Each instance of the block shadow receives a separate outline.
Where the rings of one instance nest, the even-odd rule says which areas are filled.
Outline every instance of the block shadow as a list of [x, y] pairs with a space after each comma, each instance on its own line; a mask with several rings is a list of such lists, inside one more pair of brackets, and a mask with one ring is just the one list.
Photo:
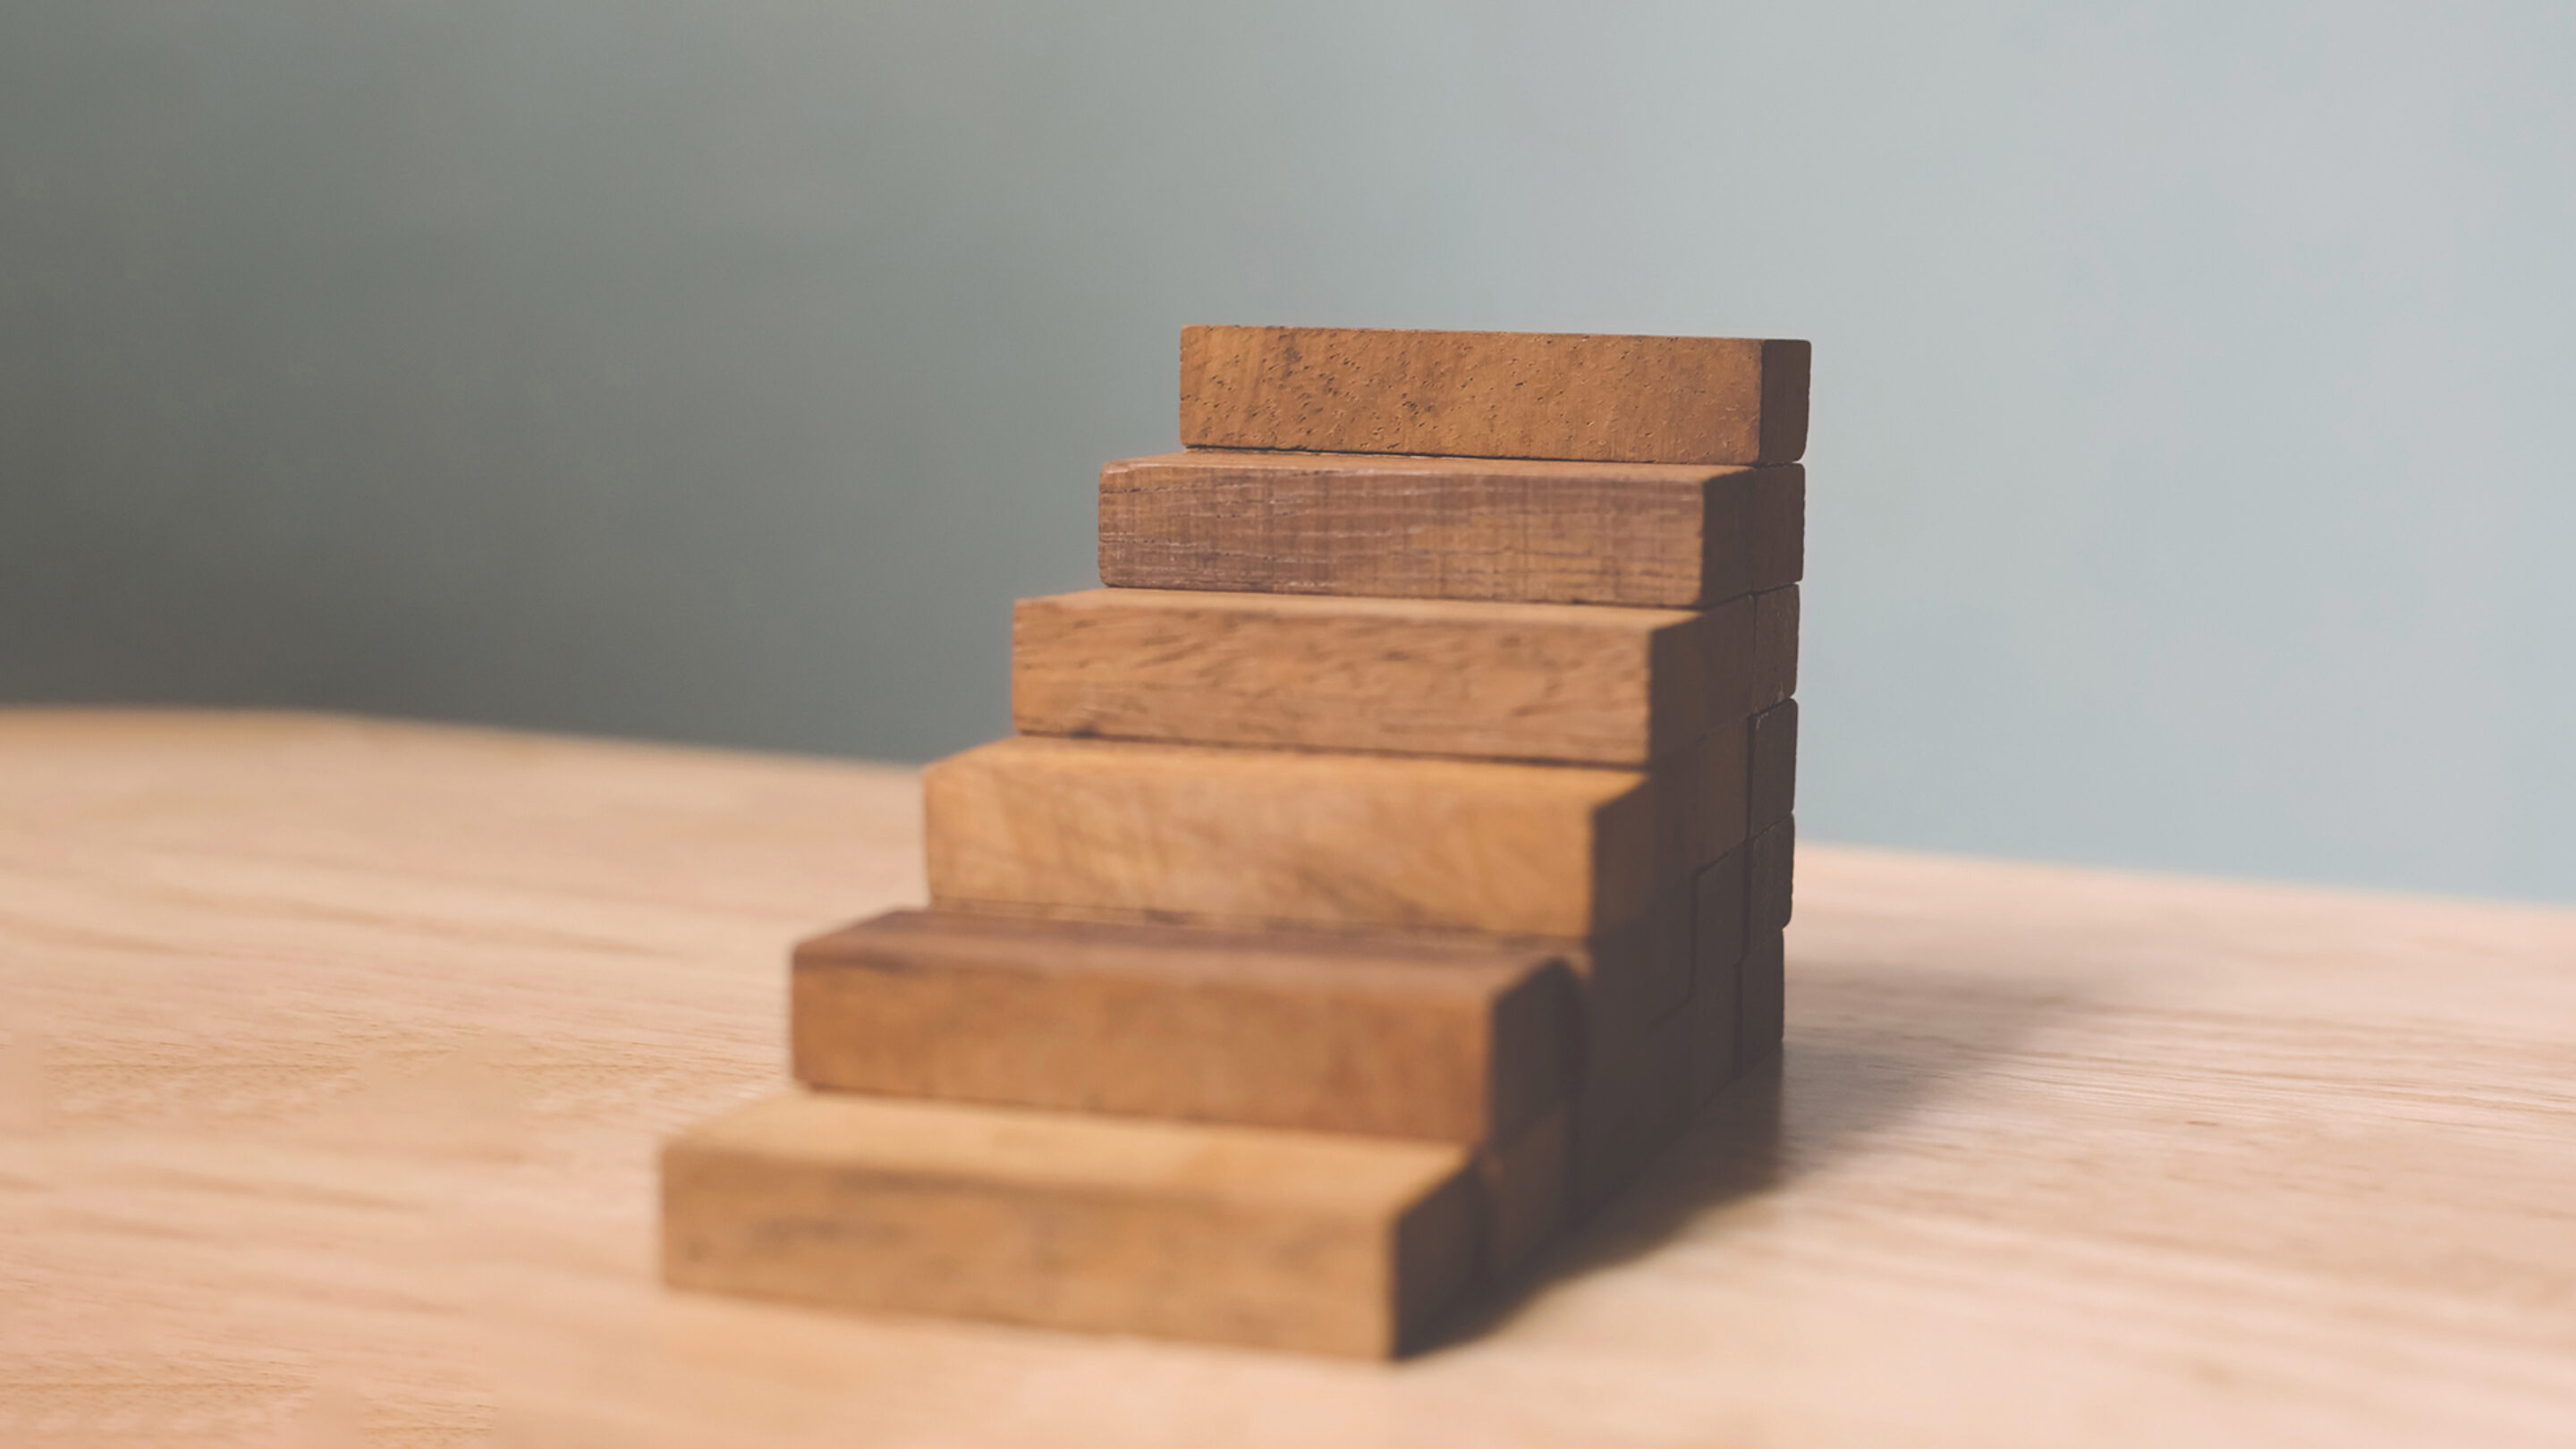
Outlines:
[[1466, 1308], [1413, 1356], [1433, 1354], [1497, 1331], [1555, 1285], [1650, 1254], [1703, 1215], [1727, 1203], [1771, 1191], [1863, 1147], [1874, 1134], [2005, 1059], [2041, 1026], [2091, 1008], [2077, 982], [1968, 977], [1889, 964], [1820, 963], [1793, 959], [1785, 1049], [1728, 1085], [1636, 1181], [1573, 1228], [1512, 1280]]

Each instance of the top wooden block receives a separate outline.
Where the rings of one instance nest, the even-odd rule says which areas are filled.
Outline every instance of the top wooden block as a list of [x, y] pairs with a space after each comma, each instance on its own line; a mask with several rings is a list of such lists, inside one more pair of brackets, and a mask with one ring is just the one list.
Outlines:
[[1791, 462], [1802, 456], [1807, 432], [1810, 344], [1804, 341], [1604, 335], [1222, 326], [1184, 327], [1180, 369], [1180, 433], [1185, 446], [1715, 465]]

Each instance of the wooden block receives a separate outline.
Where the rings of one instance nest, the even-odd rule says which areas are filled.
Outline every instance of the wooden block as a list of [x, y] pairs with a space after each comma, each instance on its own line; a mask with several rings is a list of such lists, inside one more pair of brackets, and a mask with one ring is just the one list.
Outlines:
[[1794, 807], [1798, 713], [1797, 701], [1789, 698], [1750, 719], [1750, 770], [1748, 831], [1756, 833], [1788, 817]]
[[1738, 1051], [1742, 1028], [1737, 1016], [1741, 1010], [1739, 968], [1729, 967], [1724, 982], [1713, 989], [1696, 989], [1687, 1008], [1691, 1018], [1691, 1098], [1694, 1111], [1710, 1102], [1724, 1086], [1739, 1074]]
[[1465, 930], [1560, 937], [1587, 937], [1632, 919], [1698, 863], [1676, 844], [1724, 832], [1691, 816], [1723, 804], [1687, 767], [1651, 773], [1597, 768], [1016, 737], [937, 762], [925, 772], [928, 877], [934, 901], [944, 907], [1092, 919], [1154, 919], [1211, 926], [1287, 924]]
[[1564, 1228], [1570, 1213], [1571, 1110], [1562, 1104], [1506, 1142], [1477, 1153], [1476, 1170], [1485, 1194], [1487, 1213], [1480, 1276], [1489, 1281], [1509, 1276]]
[[[1697, 742], [1716, 719], [1734, 717], [1748, 686], [1750, 641], [1727, 635], [1739, 618], [1692, 611], [1409, 599], [1320, 598], [1276, 594], [1104, 589], [1019, 602], [1013, 632], [1013, 722], [1022, 733], [1640, 766]], [[1711, 669], [1732, 668], [1721, 687]]]
[[1739, 718], [1712, 729], [1698, 744], [1676, 756], [1655, 774], [1669, 782], [1678, 795], [1666, 808], [1665, 817], [1672, 837], [1665, 850], [1687, 861], [1693, 871], [1740, 845], [1748, 836], [1750, 777], [1749, 773], [1751, 721]]
[[664, 1277], [671, 1285], [853, 1309], [935, 1314], [1382, 1358], [1418, 1338], [1472, 1283], [1484, 1254], [1483, 1197], [1467, 1150], [1451, 1145], [801, 1092], [754, 1103], [666, 1143], [662, 1157]]
[[1762, 931], [1783, 929], [1791, 922], [1793, 905], [1794, 817], [1779, 821], [1752, 838], [1746, 849], [1748, 890], [1748, 941]]
[[1797, 682], [1799, 619], [1799, 592], [1794, 586], [1753, 595], [1753, 649], [1752, 672], [1755, 683], [1748, 705], [1750, 712], [1765, 710], [1794, 695]]
[[1799, 583], [1803, 576], [1806, 479], [1802, 468], [1762, 469], [1751, 481], [1749, 524], [1750, 558], [1750, 587], [1758, 592], [1776, 589]]
[[1692, 885], [1686, 881], [1669, 886], [1647, 912], [1625, 924], [1584, 940], [1559, 941], [1521, 937], [1498, 938], [1493, 945], [1504, 949], [1551, 953], [1562, 959], [1577, 975], [1582, 1026], [1578, 1034], [1577, 1077], [1604, 1069], [1601, 1064], [1625, 1059], [1693, 994], [1695, 965], [1692, 934]]
[[1784, 1036], [1785, 938], [1779, 929], [1756, 930], [1743, 959], [1739, 989], [1736, 1070], [1738, 1074], [1766, 1060], [1779, 1050]]
[[1589, 1214], [1623, 1189], [1685, 1128], [1695, 1107], [1693, 1070], [1695, 1013], [1685, 1009], [1669, 1016], [1625, 1062], [1616, 1063], [1583, 1083], [1573, 1103], [1571, 1211], [1578, 1218]]
[[1706, 622], [1701, 637], [1707, 651], [1703, 669], [1711, 690], [1710, 717], [1713, 725], [1748, 716], [1755, 712], [1753, 702], [1757, 688], [1763, 687], [1756, 665], [1755, 597], [1747, 594], [1701, 610]]
[[1189, 326], [1181, 338], [1180, 431], [1185, 446], [1713, 464], [1795, 462], [1805, 445], [1811, 348], [1804, 341], [1565, 334], [1223, 326]]
[[1769, 470], [1260, 452], [1195, 452], [1112, 462], [1100, 478], [1099, 557], [1102, 582], [1121, 587], [1691, 608], [1710, 606], [1750, 592], [1753, 556], [1768, 549], [1751, 537], [1756, 485]]
[[1704, 1105], [1737, 1071], [1740, 999], [1740, 966], [1746, 951], [1748, 903], [1747, 859], [1749, 847], [1739, 847], [1703, 869], [1694, 880], [1694, 968], [1690, 1008], [1694, 1015], [1693, 1102]]
[[1235, 933], [900, 910], [804, 942], [793, 956], [791, 1032], [795, 1076], [808, 1085], [910, 1097], [1476, 1143], [1511, 1139], [1563, 1102], [1575, 1067], [1582, 1020], [1576, 977], [1554, 954], [1465, 941], [1294, 933]]
[[1700, 871], [1694, 882], [1693, 966], [1692, 994], [1716, 990], [1732, 995], [1736, 964], [1747, 946], [1749, 923], [1747, 849], [1741, 846]]
[[[1524, 933], [1459, 933], [1439, 939], [1441, 949], [1562, 957], [1580, 982], [1585, 1060], [1625, 1051], [1689, 996], [1694, 965], [1691, 934], [1692, 886], [1687, 878], [1668, 883], [1636, 914], [1582, 938]], [[959, 909], [1079, 918], [1085, 911], [1006, 902], [980, 905], [946, 898], [943, 903]], [[1224, 755], [1227, 765], [1264, 759], [1246, 752], [1200, 752]], [[1366, 949], [1385, 938], [1367, 934], [1351, 938], [1354, 949]], [[1009, 796], [1008, 779], [1024, 778], [1013, 772], [1002, 782], [977, 787]], [[933, 842], [946, 838], [946, 828], [934, 823]], [[1329, 762], [1342, 756], [1296, 757]], [[1413, 937], [1427, 949], [1431, 938]]]

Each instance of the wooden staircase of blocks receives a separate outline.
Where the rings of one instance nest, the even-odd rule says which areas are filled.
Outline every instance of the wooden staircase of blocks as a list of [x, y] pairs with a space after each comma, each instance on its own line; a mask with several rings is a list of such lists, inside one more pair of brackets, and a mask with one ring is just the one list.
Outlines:
[[1100, 590], [1019, 603], [1013, 633], [1015, 736], [934, 764], [925, 777], [931, 910], [892, 912], [804, 943], [792, 961], [793, 1091], [694, 1128], [664, 1149], [664, 1275], [673, 1285], [819, 1304], [1370, 1356], [1400, 1353], [1635, 1176], [1715, 1092], [1779, 1046], [1791, 874], [1808, 346], [1783, 341], [1194, 326], [1182, 334], [1182, 453], [1109, 464], [1100, 481]]

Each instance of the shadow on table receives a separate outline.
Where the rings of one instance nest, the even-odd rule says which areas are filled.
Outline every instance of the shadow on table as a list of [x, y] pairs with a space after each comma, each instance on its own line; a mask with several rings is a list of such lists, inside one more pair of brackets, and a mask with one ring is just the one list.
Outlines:
[[1583, 1221], [1510, 1286], [1464, 1314], [1423, 1350], [1433, 1353], [1497, 1330], [1550, 1286], [1648, 1254], [1713, 1208], [1781, 1186], [1864, 1145], [1869, 1137], [2006, 1057], [2041, 1024], [2084, 1010], [2085, 1002], [2069, 983], [1966, 978], [1892, 966], [1818, 965], [1795, 964], [1785, 1050], [1726, 1087], [1632, 1186]]

